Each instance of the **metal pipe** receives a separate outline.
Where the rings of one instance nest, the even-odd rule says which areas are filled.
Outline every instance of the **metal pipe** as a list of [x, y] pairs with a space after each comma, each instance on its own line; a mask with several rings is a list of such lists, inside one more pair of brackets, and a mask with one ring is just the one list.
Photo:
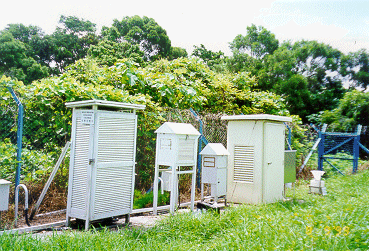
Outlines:
[[298, 173], [299, 175], [304, 168], [308, 162], [313, 153], [316, 149], [318, 146], [320, 142], [321, 138], [318, 138], [318, 139], [315, 143], [313, 147], [306, 158], [305, 158], [304, 162], [299, 171]]
[[325, 161], [332, 167], [342, 175], [345, 175], [337, 168], [324, 157], [323, 158], [324, 162]]
[[164, 186], [163, 179], [160, 177], [158, 177], [158, 178], [161, 183], [161, 194], [164, 194], [163, 187]]
[[369, 154], [369, 149], [368, 149], [363, 145], [359, 142], [358, 145], [359, 143], [359, 147], [360, 147], [366, 152]]
[[25, 206], [24, 211], [26, 223], [29, 227], [30, 225], [28, 221], [28, 191], [27, 187], [23, 184], [20, 184], [16, 187], [15, 192], [15, 217], [14, 224], [15, 228], [17, 226], [18, 214], [18, 203], [19, 195], [18, 197], [19, 192], [19, 188], [22, 187], [24, 189], [25, 195]]
[[61, 163], [65, 156], [70, 146], [70, 142], [67, 142], [64, 148], [63, 149], [61, 154], [50, 176], [42, 191], [40, 196], [32, 211], [31, 212], [29, 219], [32, 220], [35, 214], [42, 202], [47, 191], [51, 184], [51, 183], [55, 176], [61, 164]]

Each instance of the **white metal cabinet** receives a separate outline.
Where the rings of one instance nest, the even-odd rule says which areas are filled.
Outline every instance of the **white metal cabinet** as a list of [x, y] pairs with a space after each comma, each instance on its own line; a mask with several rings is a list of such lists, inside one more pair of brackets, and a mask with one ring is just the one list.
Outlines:
[[[68, 199], [67, 210], [67, 221], [72, 217], [85, 220], [87, 229], [90, 221], [123, 215], [128, 215], [132, 210], [133, 205], [136, 139], [137, 117], [133, 109], [143, 109], [145, 106], [127, 104], [115, 102], [99, 101], [91, 101], [91, 103], [76, 102], [67, 104], [68, 107], [73, 107], [71, 151], [69, 177]], [[110, 111], [113, 107], [118, 110], [124, 108], [129, 110], [124, 112], [118, 111]], [[85, 109], [90, 105], [93, 108], [89, 110]], [[109, 108], [109, 110], [98, 110], [103, 109]]]
[[4, 211], [8, 210], [9, 200], [9, 189], [11, 184], [12, 183], [8, 181], [3, 179], [0, 179], [0, 211]]
[[221, 119], [228, 120], [227, 139], [227, 148], [230, 154], [228, 161], [227, 198], [230, 202], [239, 203], [250, 203], [254, 204], [261, 203], [269, 203], [274, 202], [283, 198], [284, 176], [284, 156], [285, 126], [282, 122], [292, 122], [291, 118], [287, 117], [263, 114], [257, 115], [247, 115], [225, 116]]

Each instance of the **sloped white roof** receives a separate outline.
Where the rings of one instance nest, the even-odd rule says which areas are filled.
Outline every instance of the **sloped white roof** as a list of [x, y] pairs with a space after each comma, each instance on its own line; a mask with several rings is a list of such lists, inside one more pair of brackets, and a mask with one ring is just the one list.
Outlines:
[[241, 115], [223, 116], [220, 118], [223, 120], [267, 120], [285, 122], [292, 122], [292, 118], [290, 117], [273, 115], [265, 114], [256, 114], [252, 115]]
[[190, 124], [184, 123], [165, 122], [165, 123], [158, 128], [155, 132], [156, 133], [161, 133], [176, 134], [195, 135], [200, 135], [200, 133], [196, 130], [197, 129]]
[[208, 143], [200, 153], [200, 155], [218, 155], [216, 156], [223, 155], [230, 155], [226, 148], [220, 143]]
[[95, 105], [97, 106], [110, 107], [117, 108], [136, 109], [145, 109], [145, 105], [135, 104], [119, 102], [112, 101], [98, 100], [83, 100], [85, 101], [81, 101], [69, 102], [65, 103], [66, 107], [71, 108], [78, 108], [91, 106]]

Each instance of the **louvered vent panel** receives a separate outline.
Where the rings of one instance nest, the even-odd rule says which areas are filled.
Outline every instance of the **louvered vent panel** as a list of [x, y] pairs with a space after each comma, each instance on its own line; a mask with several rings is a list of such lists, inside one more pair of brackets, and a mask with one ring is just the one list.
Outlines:
[[132, 184], [133, 166], [123, 168], [119, 167], [115, 167], [99, 168], [97, 170], [96, 182], [95, 199], [94, 214], [105, 213], [124, 209], [132, 207], [131, 206]]
[[194, 160], [194, 148], [195, 140], [191, 139], [180, 139], [179, 142], [179, 147], [178, 160], [181, 161], [190, 161]]
[[99, 163], [104, 162], [129, 161], [133, 161], [134, 154], [135, 132], [135, 119], [104, 117], [100, 117], [99, 126], [98, 151], [97, 160]]
[[248, 183], [253, 182], [254, 162], [254, 147], [252, 146], [235, 146], [234, 151], [234, 182], [241, 182]]
[[82, 124], [80, 118], [77, 118], [76, 128], [75, 149], [74, 163], [73, 172], [72, 197], [71, 202], [71, 207], [76, 209], [85, 210], [86, 206], [87, 181], [87, 170], [88, 164], [89, 146], [90, 126]]

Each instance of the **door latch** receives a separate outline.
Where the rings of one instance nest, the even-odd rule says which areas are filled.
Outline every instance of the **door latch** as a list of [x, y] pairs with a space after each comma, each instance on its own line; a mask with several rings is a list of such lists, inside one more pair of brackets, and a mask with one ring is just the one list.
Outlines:
[[89, 165], [93, 165], [91, 164], [95, 163], [95, 159], [89, 159]]

